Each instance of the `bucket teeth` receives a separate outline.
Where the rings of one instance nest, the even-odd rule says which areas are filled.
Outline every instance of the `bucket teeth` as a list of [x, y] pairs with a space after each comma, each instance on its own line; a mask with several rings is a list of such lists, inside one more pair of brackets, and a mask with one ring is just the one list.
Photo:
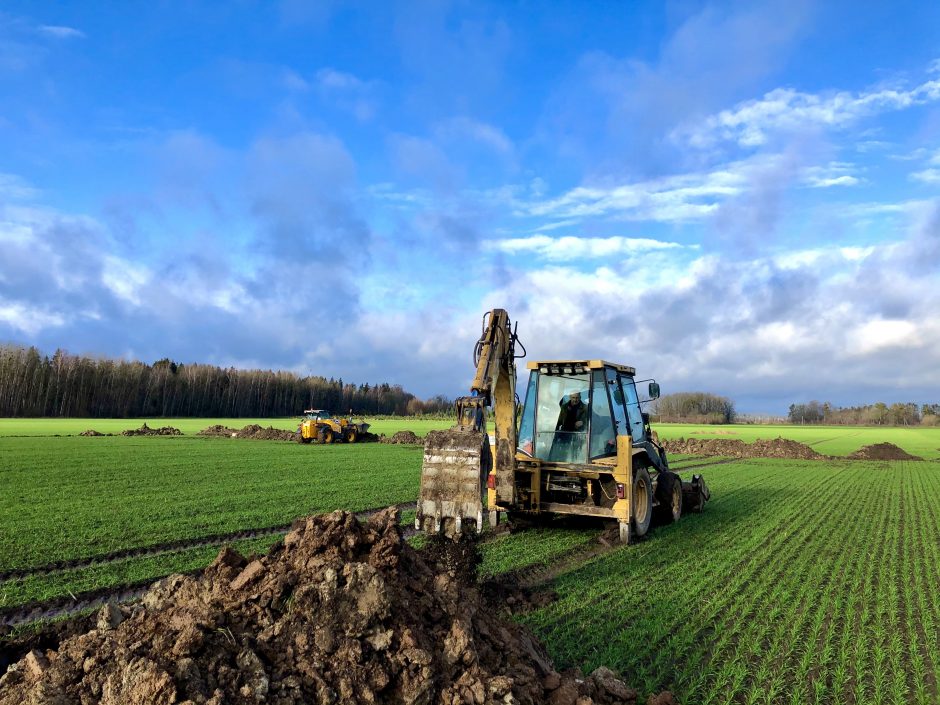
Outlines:
[[483, 499], [482, 469], [483, 453], [489, 450], [484, 444], [487, 438], [482, 432], [453, 430], [432, 432], [426, 437], [417, 514], [419, 525], [423, 517], [434, 518], [434, 527], [436, 534], [442, 532], [449, 537], [460, 535], [468, 525], [476, 524], [477, 532], [482, 531]]

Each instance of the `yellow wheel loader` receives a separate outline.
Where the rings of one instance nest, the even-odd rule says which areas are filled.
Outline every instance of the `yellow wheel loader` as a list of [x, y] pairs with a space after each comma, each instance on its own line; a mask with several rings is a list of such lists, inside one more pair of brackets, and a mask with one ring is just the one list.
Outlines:
[[[526, 354], [505, 310], [495, 309], [484, 317], [483, 333], [474, 350], [476, 373], [469, 396], [456, 399], [457, 424], [448, 431], [431, 431], [426, 438], [416, 521], [416, 529], [455, 537], [469, 527], [483, 531], [484, 503], [489, 525], [495, 526], [504, 511], [512, 522], [522, 523], [548, 516], [566, 514], [596, 517], [616, 522], [622, 542], [646, 535], [655, 512], [664, 522], [677, 521], [684, 512], [700, 512], [711, 494], [699, 474], [686, 481], [670, 470], [665, 451], [654, 438], [641, 404], [659, 397], [659, 384], [647, 379], [647, 400], [639, 398], [634, 368], [601, 360], [558, 360], [527, 363], [529, 374], [523, 406], [517, 404], [515, 359]], [[490, 411], [494, 420], [492, 437], [486, 430]], [[522, 355], [516, 355], [516, 346], [522, 347]]]
[[328, 410], [309, 409], [304, 411], [304, 417], [298, 429], [297, 438], [298, 442], [305, 443], [316, 441], [320, 443], [329, 444], [336, 442], [354, 443], [366, 434], [370, 425], [366, 423], [355, 423], [351, 417], [341, 418], [334, 417]]

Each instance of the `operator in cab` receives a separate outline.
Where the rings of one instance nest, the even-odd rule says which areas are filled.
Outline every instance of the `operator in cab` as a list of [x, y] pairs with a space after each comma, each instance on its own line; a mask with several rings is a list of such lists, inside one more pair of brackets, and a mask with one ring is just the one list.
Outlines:
[[556, 427], [556, 431], [569, 432], [583, 432], [586, 430], [587, 412], [587, 405], [582, 402], [580, 391], [573, 391], [568, 396], [568, 401], [566, 402], [562, 399], [560, 403], [561, 409]]

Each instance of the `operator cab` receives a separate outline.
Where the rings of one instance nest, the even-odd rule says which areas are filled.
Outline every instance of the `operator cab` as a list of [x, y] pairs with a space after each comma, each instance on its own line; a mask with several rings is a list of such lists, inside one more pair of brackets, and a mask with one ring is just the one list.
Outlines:
[[649, 444], [648, 429], [640, 404], [659, 397], [659, 385], [650, 380], [647, 399], [640, 400], [637, 392], [634, 368], [600, 360], [527, 362], [530, 373], [518, 437], [518, 450], [530, 457], [547, 462], [587, 464], [616, 455], [616, 436], [629, 435], [634, 446]]
[[306, 419], [317, 420], [327, 420], [332, 418], [332, 417], [329, 411], [325, 410], [307, 409], [304, 413]]

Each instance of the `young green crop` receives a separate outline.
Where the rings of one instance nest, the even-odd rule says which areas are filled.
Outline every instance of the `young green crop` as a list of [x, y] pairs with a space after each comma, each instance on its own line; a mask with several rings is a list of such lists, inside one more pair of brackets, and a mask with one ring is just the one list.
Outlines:
[[320, 446], [280, 442], [192, 437], [124, 437], [102, 438], [71, 437], [67, 438], [5, 438], [0, 445], [0, 571], [29, 568], [59, 561], [106, 554], [125, 549], [242, 530], [283, 525], [300, 516], [342, 508], [356, 511], [415, 500], [418, 492], [422, 453], [421, 447], [366, 444]]

